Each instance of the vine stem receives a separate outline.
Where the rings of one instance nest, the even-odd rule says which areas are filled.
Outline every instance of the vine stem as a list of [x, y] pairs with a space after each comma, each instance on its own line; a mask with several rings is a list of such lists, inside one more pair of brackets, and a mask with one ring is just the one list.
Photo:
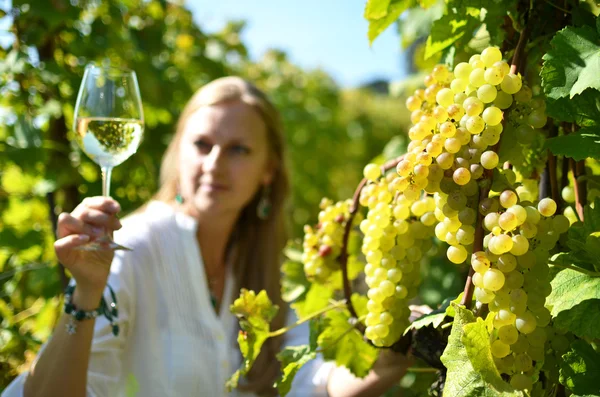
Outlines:
[[531, 24], [527, 23], [524, 28], [520, 35], [511, 63], [510, 72], [512, 74], [517, 74], [517, 71], [524, 75], [524, 61], [525, 55], [524, 51], [528, 40], [531, 29]]
[[589, 270], [578, 267], [577, 267], [570, 265], [566, 265], [560, 264], [553, 262], [549, 262], [551, 265], [566, 269], [568, 269], [582, 273], [592, 277], [600, 277], [600, 272], [589, 271]]
[[[351, 301], [351, 293], [352, 293], [347, 269], [348, 253], [348, 242], [354, 218], [360, 206], [359, 200], [361, 191], [368, 182], [369, 179], [363, 178], [357, 187], [353, 196], [352, 204], [349, 210], [349, 217], [346, 223], [343, 238], [341, 252], [339, 259], [340, 267], [342, 272], [342, 276], [344, 296], [346, 300], [348, 309], [352, 317], [356, 318], [358, 317]], [[389, 161], [381, 166], [382, 174], [383, 176], [389, 170], [396, 167], [397, 164], [402, 160], [404, 156], [399, 157]], [[356, 326], [364, 334], [364, 328], [361, 323]]]
[[574, 182], [575, 204], [576, 211], [578, 215], [581, 222], [584, 222], [584, 208], [586, 204], [587, 190], [586, 186], [584, 181], [580, 181], [579, 178], [580, 176], [585, 175], [585, 167], [584, 160], [575, 162], [573, 159], [569, 159], [571, 171], [573, 178]]
[[340, 301], [336, 301], [328, 306], [300, 319], [294, 323], [290, 325], [268, 333], [268, 337], [274, 337], [282, 335], [294, 328], [304, 323], [325, 313], [331, 310], [343, 307], [347, 305], [347, 300], [342, 300]]

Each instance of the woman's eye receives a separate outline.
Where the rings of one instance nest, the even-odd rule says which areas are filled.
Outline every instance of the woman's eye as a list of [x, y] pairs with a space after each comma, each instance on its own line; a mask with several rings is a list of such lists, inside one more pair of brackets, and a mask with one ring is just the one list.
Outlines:
[[239, 154], [249, 154], [250, 152], [250, 148], [246, 146], [242, 145], [233, 145], [231, 149], [234, 153]]
[[196, 147], [201, 151], [204, 152], [209, 152], [211, 148], [211, 145], [205, 141], [201, 140], [199, 140], [195, 142]]

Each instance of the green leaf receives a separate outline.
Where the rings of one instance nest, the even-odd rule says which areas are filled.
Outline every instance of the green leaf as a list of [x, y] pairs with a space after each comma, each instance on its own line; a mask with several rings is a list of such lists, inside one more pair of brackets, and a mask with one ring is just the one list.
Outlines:
[[373, 20], [369, 20], [369, 24], [368, 33], [369, 44], [372, 45], [373, 41], [386, 29], [394, 22], [399, 18], [402, 13], [413, 5], [414, 0], [392, 0], [388, 8], [386, 16], [379, 19]]
[[378, 356], [378, 349], [365, 342], [361, 333], [355, 327], [355, 323], [350, 322], [350, 316], [347, 310], [342, 311], [331, 311], [326, 314], [325, 318], [327, 322], [327, 326], [318, 339], [318, 344], [322, 351], [323, 357], [327, 360], [334, 360], [338, 366], [343, 366], [347, 368], [356, 376], [362, 378], [368, 374]]
[[551, 281], [552, 291], [546, 301], [547, 305], [552, 306], [551, 314], [555, 316], [564, 311], [571, 309], [582, 302], [591, 299], [600, 299], [600, 277], [593, 277], [571, 269], [564, 269], [556, 274], [555, 278]]
[[455, 12], [450, 13], [452, 14], [447, 14], [434, 22], [429, 36], [427, 40], [424, 58], [427, 59], [457, 42], [462, 39], [466, 41], [470, 40], [475, 30], [480, 24], [480, 20], [469, 13], [463, 12]]
[[448, 342], [441, 359], [447, 370], [446, 382], [444, 388], [444, 396], [458, 397], [467, 396], [502, 396], [506, 397], [513, 396], [523, 396], [522, 392], [516, 390], [502, 379], [494, 363], [491, 353], [490, 337], [484, 322], [480, 317], [476, 322], [473, 312], [453, 303], [456, 312], [451, 333]]
[[238, 334], [238, 342], [243, 359], [242, 367], [235, 372], [227, 382], [227, 388], [230, 389], [237, 387], [240, 376], [248, 373], [259, 354], [263, 343], [269, 337], [270, 327], [270, 323], [278, 311], [278, 306], [272, 303], [264, 290], [257, 294], [253, 291], [241, 288], [240, 295], [230, 307], [231, 313], [238, 317], [241, 329]]
[[305, 275], [304, 270], [304, 265], [300, 262], [288, 260], [282, 264], [282, 276], [281, 283], [282, 299], [286, 302], [293, 302], [303, 297], [310, 286], [310, 284]]
[[547, 103], [546, 113], [557, 121], [574, 122], [580, 126], [584, 127], [589, 126], [596, 126], [600, 124], [600, 92], [593, 89], [589, 89], [571, 99], [566, 97], [557, 99], [546, 97], [546, 105]]
[[574, 393], [580, 395], [600, 395], [600, 384], [597, 379], [600, 379], [600, 356], [589, 344], [582, 340], [577, 340], [572, 343], [570, 351], [563, 356], [560, 362], [560, 382], [567, 387]]
[[600, 339], [600, 327], [598, 326], [600, 323], [600, 299], [590, 299], [582, 302], [571, 309], [560, 312], [554, 319], [553, 325], [559, 329], [569, 331], [581, 338], [585, 338]]
[[302, 345], [300, 346], [286, 347], [283, 351], [277, 354], [277, 359], [281, 362], [282, 372], [281, 376], [275, 384], [279, 392], [282, 397], [286, 396], [290, 389], [294, 378], [299, 369], [305, 364], [316, 357], [317, 353], [308, 345]]
[[444, 320], [448, 315], [448, 309], [451, 305], [451, 302], [459, 303], [462, 295], [453, 300], [450, 298], [445, 299], [440, 307], [428, 314], [422, 316], [413, 322], [407, 329], [405, 333], [412, 329], [419, 329], [431, 325], [435, 328], [438, 328], [439, 326]]
[[368, 20], [374, 20], [379, 19], [385, 17], [388, 13], [388, 9], [390, 4], [390, 0], [368, 0], [366, 4], [364, 14], [364, 18]]
[[550, 149], [554, 155], [563, 155], [574, 159], [577, 161], [585, 159], [590, 157], [596, 159], [600, 159], [600, 136], [598, 133], [596, 128], [587, 127], [582, 129], [577, 133], [551, 138], [546, 140], [544, 147]]
[[600, 51], [598, 31], [589, 26], [568, 27], [556, 33], [551, 42], [552, 50], [543, 56], [544, 62], [541, 72], [543, 90], [549, 98], [556, 99], [567, 97], [571, 98], [589, 88], [600, 89]]
[[328, 306], [329, 302], [333, 295], [333, 289], [327, 285], [317, 284], [312, 284], [305, 296], [304, 300], [297, 301], [290, 306], [296, 311], [298, 318], [304, 318]]

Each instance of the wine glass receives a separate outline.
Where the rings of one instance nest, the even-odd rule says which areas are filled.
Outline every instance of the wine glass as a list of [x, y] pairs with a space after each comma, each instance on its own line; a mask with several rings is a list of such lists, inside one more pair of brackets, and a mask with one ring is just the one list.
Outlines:
[[[75, 108], [73, 127], [77, 143], [85, 154], [102, 168], [102, 195], [108, 198], [110, 191], [110, 184], [112, 168], [122, 163], [136, 152], [143, 135], [144, 121], [141, 99], [135, 71], [119, 68], [88, 65], [85, 70], [82, 82], [79, 91]], [[116, 244], [108, 234], [79, 247], [84, 250], [129, 250], [129, 248]]]

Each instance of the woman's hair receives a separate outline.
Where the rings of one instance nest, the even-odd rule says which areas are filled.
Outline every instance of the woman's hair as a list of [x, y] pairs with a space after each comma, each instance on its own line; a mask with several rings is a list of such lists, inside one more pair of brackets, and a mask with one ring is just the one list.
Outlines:
[[[160, 188], [154, 198], [163, 202], [172, 203], [178, 193], [179, 173], [179, 148], [184, 129], [190, 116], [200, 108], [235, 101], [240, 101], [250, 106], [260, 115], [267, 128], [267, 140], [270, 147], [271, 160], [277, 166], [270, 187], [269, 197], [272, 206], [268, 218], [262, 221], [257, 215], [257, 207], [262, 193], [260, 188], [256, 195], [242, 211], [229, 246], [235, 246], [234, 269], [237, 288], [245, 288], [256, 291], [266, 290], [272, 301], [281, 308], [272, 323], [272, 329], [278, 329], [285, 325], [287, 310], [281, 299], [280, 284], [280, 266], [283, 250], [287, 237], [284, 215], [284, 204], [289, 191], [289, 180], [285, 163], [283, 130], [279, 114], [263, 92], [250, 83], [238, 77], [224, 77], [213, 81], [199, 89], [185, 107], [178, 121], [176, 132], [165, 153], [160, 170]], [[261, 353], [247, 377], [248, 382], [239, 388], [262, 394], [272, 394], [274, 381], [279, 372], [279, 366], [275, 356], [281, 347], [282, 338], [270, 338], [264, 343]]]

